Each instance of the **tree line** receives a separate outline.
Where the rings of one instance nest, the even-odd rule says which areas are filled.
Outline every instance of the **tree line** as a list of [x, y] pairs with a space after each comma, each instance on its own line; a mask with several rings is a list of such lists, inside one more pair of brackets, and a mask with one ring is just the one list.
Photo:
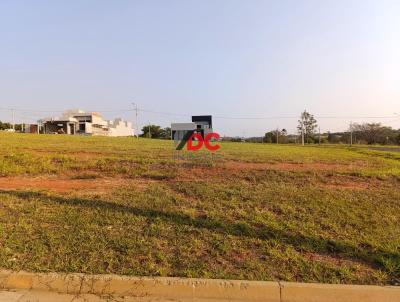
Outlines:
[[[265, 133], [264, 137], [240, 138], [232, 138], [228, 140], [240, 142], [245, 141], [259, 143], [271, 143], [290, 144], [290, 143], [305, 144], [331, 143], [334, 144], [350, 144], [351, 140], [353, 144], [371, 144], [400, 145], [400, 129], [397, 130], [383, 125], [379, 123], [370, 123], [352, 124], [351, 129], [344, 132], [335, 132], [319, 133], [318, 128], [318, 123], [315, 116], [305, 110], [300, 116], [297, 127], [297, 134], [289, 134], [285, 128], [273, 130]], [[147, 125], [142, 128], [141, 137], [159, 139], [171, 139], [171, 128], [167, 127], [163, 128], [158, 125]]]
[[[12, 129], [13, 128], [11, 123], [5, 122], [1, 122], [0, 120], [0, 130]], [[21, 131], [23, 127], [22, 128], [22, 124], [15, 124], [14, 127], [16, 131]]]
[[[400, 145], [400, 129], [394, 129], [391, 127], [385, 126], [380, 123], [353, 123], [348, 131], [342, 132], [329, 132], [320, 134], [317, 130], [318, 126], [316, 118], [305, 110], [300, 116], [297, 127], [298, 134], [289, 134], [285, 128], [281, 129], [272, 130], [265, 133], [264, 137], [242, 138], [231, 138], [230, 141], [243, 141], [263, 143], [278, 143], [283, 144], [296, 143], [300, 144], [304, 142], [306, 144], [326, 143], [339, 144], [350, 144], [351, 140], [353, 144], [371, 144], [394, 145]], [[161, 126], [152, 124], [143, 127], [141, 137], [159, 139], [171, 139], [171, 127], [162, 128]], [[12, 124], [7, 122], [0, 122], [0, 130], [12, 129]], [[21, 131], [23, 124], [15, 124], [14, 126], [16, 131]]]
[[171, 139], [171, 128], [169, 127], [161, 128], [161, 126], [157, 125], [147, 125], [142, 128], [142, 134], [140, 135], [141, 137], [159, 139]]
[[[331, 132], [320, 134], [317, 130], [318, 126], [317, 121], [313, 115], [306, 111], [301, 113], [297, 128], [298, 132], [297, 135], [288, 135], [286, 129], [279, 129], [270, 131], [265, 134], [261, 141], [264, 143], [303, 143], [307, 144], [326, 143], [338, 144], [339, 143], [348, 144], [352, 143], [357, 144], [371, 144], [394, 145], [400, 145], [400, 129], [394, 129], [391, 127], [385, 126], [380, 123], [355, 123], [351, 125], [348, 131], [331, 133]], [[254, 142], [256, 138], [252, 138]]]
[[12, 127], [13, 126], [9, 123], [3, 122], [0, 121], [0, 130], [2, 130], [11, 129]]
[[[354, 144], [371, 144], [394, 145], [400, 145], [400, 129], [398, 130], [383, 125], [379, 123], [363, 123], [361, 124], [353, 124], [348, 132], [329, 133], [327, 138], [328, 142], [333, 143], [349, 143], [350, 139]], [[350, 137], [352, 132], [352, 138]]]

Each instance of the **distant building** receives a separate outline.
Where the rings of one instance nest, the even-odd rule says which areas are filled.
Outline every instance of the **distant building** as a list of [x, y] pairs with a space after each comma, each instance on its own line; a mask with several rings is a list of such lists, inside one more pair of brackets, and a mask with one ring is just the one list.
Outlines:
[[185, 141], [195, 132], [200, 134], [204, 138], [208, 133], [212, 132], [212, 116], [208, 115], [204, 116], [192, 116], [192, 123], [172, 123], [171, 126], [172, 139], [176, 142]]
[[201, 134], [203, 138], [209, 133], [212, 132], [212, 116], [210, 115], [203, 115], [201, 116], [192, 116], [192, 122], [196, 124], [196, 131]]
[[38, 125], [36, 124], [26, 124], [24, 128], [24, 132], [27, 133], [39, 133], [38, 129]]
[[54, 117], [42, 119], [40, 122], [43, 126], [43, 132], [49, 134], [61, 134], [80, 135], [103, 136], [134, 136], [134, 130], [131, 123], [118, 118], [113, 121], [104, 120], [100, 114], [93, 112], [85, 112], [81, 110], [68, 110], [60, 117]]
[[132, 123], [125, 121], [120, 118], [118, 118], [113, 121], [108, 121], [107, 127], [108, 127], [109, 134], [107, 135], [112, 136], [133, 136], [134, 132], [132, 128]]
[[184, 140], [185, 141], [195, 132], [197, 128], [195, 123], [191, 122], [193, 123], [172, 123], [171, 126], [171, 130], [172, 138], [175, 142]]

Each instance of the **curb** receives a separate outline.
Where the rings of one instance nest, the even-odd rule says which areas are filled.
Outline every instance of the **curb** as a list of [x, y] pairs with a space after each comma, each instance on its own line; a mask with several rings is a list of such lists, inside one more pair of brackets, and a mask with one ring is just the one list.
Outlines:
[[280, 282], [282, 289], [281, 301], [284, 302], [359, 302], [396, 302], [400, 301], [400, 287], [390, 286], [349, 285], [331, 284], [306, 283]]
[[137, 301], [225, 301], [274, 302], [365, 302], [400, 302], [400, 287], [380, 286], [345, 285], [313, 284], [284, 282], [251, 281], [231, 280], [199, 279], [159, 277], [133, 277], [113, 275], [95, 275], [51, 273], [39, 273], [0, 271], [0, 288], [8, 290], [24, 290], [46, 292], [52, 292], [61, 294], [84, 295], [94, 295], [100, 297], [108, 297], [121, 298], [128, 297], [133, 298]]

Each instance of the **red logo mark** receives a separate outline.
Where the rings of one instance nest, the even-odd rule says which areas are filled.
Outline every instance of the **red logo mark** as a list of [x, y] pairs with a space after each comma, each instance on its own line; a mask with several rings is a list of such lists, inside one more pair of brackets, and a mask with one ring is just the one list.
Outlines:
[[[211, 151], [215, 151], [219, 149], [220, 145], [216, 144], [212, 144], [212, 139], [217, 140], [221, 139], [220, 138], [219, 134], [214, 132], [210, 132], [212, 133], [207, 134], [203, 140], [203, 137], [198, 133], [193, 133], [190, 137], [187, 143], [187, 150], [192, 151], [196, 151], [202, 148], [203, 144], [204, 144], [207, 149]], [[193, 143], [196, 139], [197, 144], [194, 145]]]

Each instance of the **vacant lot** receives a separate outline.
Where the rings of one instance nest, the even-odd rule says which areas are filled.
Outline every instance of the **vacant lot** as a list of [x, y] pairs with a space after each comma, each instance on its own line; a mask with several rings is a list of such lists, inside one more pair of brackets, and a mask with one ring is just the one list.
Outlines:
[[233, 143], [224, 143], [219, 153], [223, 158], [215, 162], [195, 162], [173, 161], [172, 142], [145, 139], [30, 135], [0, 133], [0, 267], [16, 270], [127, 274], [136, 275], [171, 276], [342, 283], [383, 284], [399, 284], [400, 278], [400, 153], [343, 146], [285, 146]]

